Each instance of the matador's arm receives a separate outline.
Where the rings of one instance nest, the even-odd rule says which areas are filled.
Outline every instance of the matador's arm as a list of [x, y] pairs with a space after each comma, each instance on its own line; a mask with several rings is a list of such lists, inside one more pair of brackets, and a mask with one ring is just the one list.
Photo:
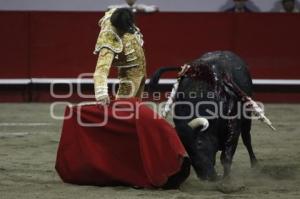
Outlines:
[[107, 81], [108, 76], [115, 54], [120, 53], [123, 51], [123, 46], [121, 38], [114, 32], [112, 27], [102, 30], [99, 34], [95, 48], [94, 54], [100, 53], [99, 54], [99, 55], [95, 71], [93, 77], [94, 77], [94, 81], [95, 97], [97, 101], [101, 101], [105, 103], [109, 102], [108, 92]]
[[98, 59], [95, 71], [93, 77], [94, 81], [95, 97], [97, 101], [102, 101], [106, 99], [108, 99], [108, 83], [107, 81], [109, 73], [114, 57], [114, 52], [108, 48], [101, 48]]

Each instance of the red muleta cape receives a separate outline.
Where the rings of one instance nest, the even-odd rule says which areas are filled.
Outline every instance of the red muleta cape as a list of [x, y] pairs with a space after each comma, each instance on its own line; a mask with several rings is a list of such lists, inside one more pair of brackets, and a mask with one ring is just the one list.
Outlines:
[[[108, 106], [104, 107], [100, 107], [96, 105], [90, 105], [67, 107], [65, 111], [65, 117], [70, 116], [64, 120], [61, 138], [57, 154], [56, 169], [58, 173], [64, 182], [82, 185], [96, 185], [100, 186], [121, 185], [125, 185], [148, 188], [159, 187], [164, 186], [170, 177], [180, 171], [184, 157], [186, 157], [186, 152], [178, 137], [174, 128], [144, 104], [135, 99], [128, 100], [118, 100], [114, 101]], [[107, 125], [103, 125], [106, 120]]]

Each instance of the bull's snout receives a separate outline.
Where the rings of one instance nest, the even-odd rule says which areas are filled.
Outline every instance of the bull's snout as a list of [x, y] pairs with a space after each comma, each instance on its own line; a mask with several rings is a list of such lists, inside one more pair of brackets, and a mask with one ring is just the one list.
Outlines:
[[193, 129], [195, 129], [199, 127], [201, 128], [201, 132], [205, 131], [209, 126], [209, 123], [207, 119], [202, 117], [197, 117], [199, 118], [196, 118], [189, 122], [188, 125]]

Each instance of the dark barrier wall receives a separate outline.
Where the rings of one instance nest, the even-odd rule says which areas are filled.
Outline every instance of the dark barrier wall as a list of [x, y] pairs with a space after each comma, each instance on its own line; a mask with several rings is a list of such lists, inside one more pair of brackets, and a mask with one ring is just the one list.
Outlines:
[[[215, 13], [157, 13], [153, 14], [139, 14], [136, 21], [144, 34], [148, 68], [148, 74], [152, 75], [153, 71], [162, 66], [179, 65], [196, 58], [207, 51], [222, 50], [232, 50], [244, 58], [249, 64], [254, 78], [275, 79], [300, 79], [300, 57], [299, 53], [300, 39], [300, 15], [294, 14], [237, 14]], [[82, 73], [93, 72], [98, 57], [92, 54], [99, 29], [97, 22], [104, 13], [82, 12], [0, 12], [0, 78], [57, 77], [75, 77]], [[116, 70], [113, 70], [111, 77], [115, 76]]]

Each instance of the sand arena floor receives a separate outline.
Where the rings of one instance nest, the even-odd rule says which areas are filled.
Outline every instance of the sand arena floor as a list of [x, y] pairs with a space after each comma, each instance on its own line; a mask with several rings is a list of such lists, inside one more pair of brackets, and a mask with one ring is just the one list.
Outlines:
[[[129, 199], [143, 199], [158, 198], [167, 199], [220, 198], [300, 198], [300, 130], [300, 105], [267, 104], [267, 114], [279, 131], [274, 133], [266, 126], [256, 121], [252, 126], [253, 146], [260, 163], [259, 167], [255, 169], [250, 169], [249, 159], [245, 147], [240, 142], [234, 159], [231, 180], [216, 183], [200, 182], [193, 173], [179, 190], [139, 190], [128, 187], [111, 187], [77, 186], [62, 183], [54, 169], [57, 148], [59, 141], [62, 121], [51, 119], [49, 112], [50, 104], [0, 104], [0, 199], [20, 198], [24, 199], [43, 198], [51, 198], [114, 199], [120, 198]], [[64, 107], [55, 108], [56, 114], [63, 114]], [[218, 171], [222, 171], [218, 160], [217, 165]]]

